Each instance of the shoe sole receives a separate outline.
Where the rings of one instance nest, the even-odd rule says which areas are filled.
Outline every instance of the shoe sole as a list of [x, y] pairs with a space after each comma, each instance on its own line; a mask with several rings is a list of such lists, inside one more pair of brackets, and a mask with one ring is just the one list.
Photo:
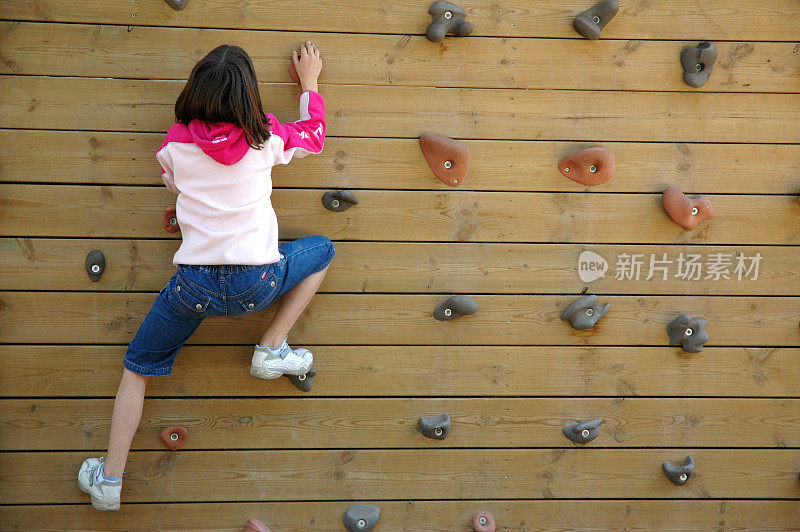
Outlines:
[[313, 364], [309, 364], [308, 368], [302, 368], [294, 370], [275, 368], [258, 367], [251, 365], [250, 371], [250, 375], [254, 377], [266, 380], [276, 379], [284, 375], [298, 376], [307, 374]]

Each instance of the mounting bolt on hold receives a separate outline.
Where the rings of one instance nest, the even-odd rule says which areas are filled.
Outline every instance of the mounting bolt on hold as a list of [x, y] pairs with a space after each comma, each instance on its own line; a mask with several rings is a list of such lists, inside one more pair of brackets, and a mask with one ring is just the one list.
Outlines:
[[701, 318], [694, 318], [685, 314], [681, 314], [671, 321], [667, 330], [670, 342], [670, 346], [680, 345], [685, 352], [692, 353], [697, 353], [702, 351], [705, 343], [709, 341], [710, 337], [705, 330], [708, 320]]
[[423, 436], [433, 439], [444, 440], [450, 432], [451, 422], [449, 414], [446, 413], [435, 416], [423, 417], [419, 418], [418, 428]]
[[419, 137], [420, 148], [429, 166], [437, 178], [443, 183], [450, 186], [456, 186], [466, 178], [471, 161], [471, 152], [465, 143], [443, 136], [431, 133], [424, 133]]
[[97, 282], [103, 274], [106, 265], [106, 261], [103, 253], [98, 250], [92, 250], [87, 255], [85, 262], [85, 268], [89, 277], [92, 282]]
[[595, 40], [600, 38], [602, 30], [607, 24], [619, 11], [619, 5], [617, 0], [606, 0], [579, 14], [573, 21], [573, 25], [577, 32], [587, 39]]
[[329, 210], [335, 212], [342, 212], [347, 210], [354, 205], [358, 204], [358, 200], [350, 191], [344, 190], [340, 190], [336, 191], [329, 191], [324, 193], [321, 200], [324, 207]]
[[494, 519], [492, 515], [484, 511], [482, 511], [475, 514], [472, 520], [473, 530], [476, 532], [495, 532], [496, 527]]
[[563, 432], [566, 437], [572, 441], [581, 444], [585, 444], [596, 439], [599, 435], [599, 427], [603, 420], [602, 418], [595, 418], [587, 421], [567, 425], [563, 428]]
[[165, 0], [168, 5], [175, 10], [179, 11], [185, 8], [188, 3], [188, 0]]
[[468, 296], [460, 295], [455, 295], [442, 302], [433, 312], [434, 318], [440, 321], [448, 321], [456, 319], [462, 316], [469, 315], [476, 313], [478, 309], [478, 305], [476, 301]]
[[180, 426], [170, 426], [161, 431], [161, 440], [170, 450], [175, 451], [182, 447], [186, 441], [188, 435], [186, 427]]
[[672, 483], [680, 486], [686, 484], [693, 475], [694, 471], [694, 462], [692, 456], [687, 456], [682, 466], [675, 466], [665, 460], [662, 465], [665, 474]]
[[600, 306], [597, 295], [589, 295], [580, 298], [568, 306], [563, 312], [561, 316], [561, 320], [568, 320], [573, 328], [580, 330], [584, 330], [592, 328], [597, 322], [607, 314], [610, 309], [610, 302]]
[[717, 59], [717, 51], [713, 43], [706, 41], [692, 47], [685, 47], [681, 53], [681, 61], [684, 71], [684, 80], [686, 84], [692, 87], [702, 87], [708, 80], [712, 72], [714, 63]]
[[379, 521], [381, 512], [379, 508], [373, 505], [357, 504], [347, 509], [343, 516], [342, 522], [349, 532], [367, 532], [373, 529]]
[[458, 36], [465, 36], [471, 34], [473, 30], [473, 26], [471, 22], [466, 21], [466, 12], [461, 8], [455, 4], [442, 0], [438, 0], [432, 4], [428, 11], [432, 18], [432, 22], [428, 27], [426, 33], [427, 38], [432, 42], [441, 42], [448, 33]]

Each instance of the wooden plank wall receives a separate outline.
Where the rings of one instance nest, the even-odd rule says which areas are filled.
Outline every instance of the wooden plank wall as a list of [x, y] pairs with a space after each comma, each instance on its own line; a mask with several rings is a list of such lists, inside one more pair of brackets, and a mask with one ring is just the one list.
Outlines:
[[[322, 1], [302, 8], [285, 2], [189, 1], [186, 10], [174, 12], [161, 0], [125, 1], [3, 0], [0, 14], [0, 528], [26, 530], [239, 529], [254, 516], [281, 532], [341, 530], [341, 515], [352, 502], [372, 502], [384, 509], [378, 531], [467, 531], [474, 511], [490, 510], [503, 530], [796, 530], [800, 525], [800, 332], [800, 144], [800, 15], [796, 0], [620, 0], [621, 10], [597, 42], [578, 38], [570, 21], [593, 0], [463, 0], [476, 33], [434, 44], [425, 40], [428, 1]], [[162, 232], [160, 217], [173, 198], [161, 185], [154, 154], [172, 120], [172, 104], [194, 62], [219, 43], [240, 44], [254, 58], [266, 106], [283, 120], [295, 119], [297, 90], [286, 74], [288, 52], [307, 38], [321, 46], [325, 63], [320, 88], [326, 99], [330, 135], [324, 153], [274, 170], [274, 199], [284, 240], [320, 232], [336, 242], [338, 253], [329, 275], [289, 340], [313, 348], [318, 373], [312, 393], [301, 394], [284, 381], [262, 382], [247, 376], [250, 350], [272, 312], [231, 320], [207, 320], [180, 355], [172, 377], [152, 380], [125, 476], [121, 513], [94, 512], [74, 481], [81, 460], [105, 451], [124, 349], [168, 276], [179, 236]], [[415, 139], [427, 130], [466, 140], [474, 156], [464, 185], [453, 190], [433, 179]], [[611, 181], [590, 189], [561, 177], [555, 163], [567, 153], [597, 144], [615, 151], [618, 171]], [[659, 193], [670, 185], [711, 198], [716, 216], [689, 232], [672, 223], [661, 210]], [[729, 256], [730, 275], [683, 279], [672, 271], [647, 278], [649, 259]], [[679, 50], [701, 40], [715, 40], [720, 54], [709, 83], [696, 90], [683, 84]], [[709, 319], [709, 346], [696, 356], [667, 345], [666, 323], [683, 312]], [[594, 329], [577, 333], [559, 319], [562, 309], [582, 293], [597, 294], [613, 308]], [[430, 313], [441, 300], [455, 292], [476, 296], [480, 312], [450, 323], [435, 322]], [[581, 448], [562, 436], [564, 423], [602, 416], [600, 438]], [[446, 441], [425, 440], [415, 428], [419, 416], [450, 412], [454, 425]], [[689, 454], [695, 458], [697, 475], [683, 487], [671, 485], [661, 472], [662, 460], [679, 461]], [[578, 255], [588, 249], [609, 260], [607, 277], [585, 284], [577, 274]], [[318, 199], [328, 189], [352, 189], [361, 203], [343, 214], [324, 211]], [[188, 444], [176, 454], [165, 450], [157, 436], [170, 423], [188, 427]], [[91, 248], [105, 252], [109, 267], [97, 284], [84, 273], [84, 258]], [[641, 277], [616, 278], [617, 259], [639, 254], [644, 262]], [[733, 269], [738, 259], [760, 255], [759, 272], [739, 279]]]

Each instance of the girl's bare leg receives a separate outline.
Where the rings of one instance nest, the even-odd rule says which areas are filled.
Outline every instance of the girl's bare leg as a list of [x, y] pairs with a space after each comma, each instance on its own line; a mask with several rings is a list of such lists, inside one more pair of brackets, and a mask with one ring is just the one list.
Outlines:
[[122, 477], [132, 439], [135, 434], [140, 422], [148, 377], [136, 374], [124, 368], [116, 398], [112, 418], [108, 452], [105, 458], [104, 473], [105, 477]]
[[272, 347], [277, 347], [281, 344], [320, 286], [327, 272], [328, 266], [324, 269], [311, 275], [302, 281], [283, 296], [278, 308], [261, 340], [260, 345]]

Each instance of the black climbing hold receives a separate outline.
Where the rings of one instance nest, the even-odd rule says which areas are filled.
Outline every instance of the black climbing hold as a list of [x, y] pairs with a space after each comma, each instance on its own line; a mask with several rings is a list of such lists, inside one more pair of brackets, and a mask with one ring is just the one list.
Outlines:
[[325, 208], [331, 211], [338, 212], [342, 212], [359, 203], [357, 199], [350, 191], [344, 190], [340, 190], [336, 191], [329, 191], [323, 194], [321, 202]]
[[708, 320], [701, 318], [694, 318], [685, 314], [681, 314], [670, 322], [668, 326], [668, 333], [671, 347], [680, 344], [685, 352], [693, 353], [697, 353], [702, 351], [704, 343], [708, 342], [710, 338], [708, 334], [705, 330]]
[[605, 0], [580, 14], [574, 19], [573, 24], [576, 30], [585, 38], [594, 40], [600, 38], [601, 32], [606, 25], [619, 11], [619, 5], [617, 0]]
[[85, 262], [85, 267], [88, 275], [92, 282], [97, 282], [103, 274], [106, 265], [106, 261], [103, 253], [98, 250], [92, 250], [87, 255]]
[[597, 295], [589, 295], [581, 298], [569, 305], [563, 312], [561, 316], [561, 320], [568, 320], [574, 329], [585, 330], [594, 326], [600, 319], [606, 315], [610, 308], [610, 302], [600, 306]]
[[168, 5], [175, 10], [181, 10], [185, 8], [188, 3], [188, 0], [165, 0]]
[[701, 87], [707, 82], [712, 72], [714, 64], [717, 58], [717, 51], [713, 43], [709, 42], [703, 42], [696, 46], [684, 48], [681, 53], [681, 61], [684, 71], [684, 79], [685, 83], [693, 87]]
[[665, 474], [671, 482], [679, 486], [686, 484], [693, 475], [694, 471], [694, 462], [692, 456], [688, 456], [682, 466], [674, 466], [665, 460], [662, 465]]
[[426, 35], [429, 41], [436, 42], [441, 42], [448, 33], [458, 36], [465, 36], [471, 34], [473, 30], [473, 23], [466, 21], [466, 12], [461, 8], [455, 4], [442, 0], [438, 0], [432, 4], [428, 11], [433, 20], [427, 29]]
[[304, 392], [310, 392], [312, 388], [313, 384], [313, 379], [317, 373], [313, 365], [306, 374], [302, 375], [285, 375], [295, 387]]
[[460, 295], [456, 295], [449, 298], [443, 302], [435, 309], [433, 314], [434, 318], [440, 321], [449, 321], [462, 316], [476, 313], [478, 309], [478, 304], [471, 297]]
[[351, 532], [366, 532], [372, 530], [378, 522], [381, 513], [380, 508], [372, 505], [358, 504], [350, 507], [345, 513], [343, 517], [343, 525]]
[[564, 436], [577, 443], [584, 444], [596, 439], [599, 435], [599, 427], [603, 420], [602, 418], [597, 418], [589, 420], [589, 421], [566, 425], [563, 429]]
[[450, 429], [451, 423], [449, 414], [445, 413], [437, 416], [423, 417], [419, 418], [419, 431], [425, 436], [432, 439], [444, 440], [447, 436]]

